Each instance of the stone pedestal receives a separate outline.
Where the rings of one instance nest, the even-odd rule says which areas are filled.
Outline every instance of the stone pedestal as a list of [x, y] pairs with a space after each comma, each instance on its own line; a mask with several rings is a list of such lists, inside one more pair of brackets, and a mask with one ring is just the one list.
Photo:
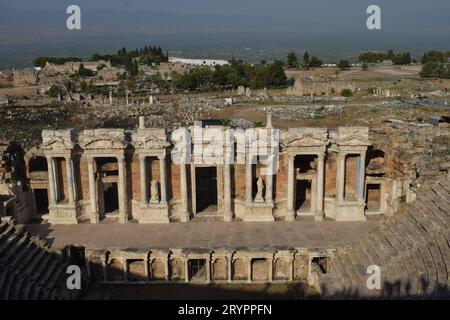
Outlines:
[[244, 221], [249, 221], [247, 222], [256, 221], [274, 221], [273, 210], [273, 205], [271, 204], [254, 202], [250, 204], [246, 204], [246, 213], [244, 217]]
[[358, 201], [347, 201], [342, 203], [336, 202], [335, 205], [335, 217], [330, 217], [337, 221], [366, 221], [365, 212], [365, 206], [364, 202]]
[[167, 203], [163, 204], [162, 202], [158, 204], [150, 204], [143, 206], [142, 205], [138, 207], [139, 223], [148, 223], [146, 224], [155, 223], [169, 223], [169, 211]]
[[49, 224], [78, 224], [81, 215], [81, 211], [79, 206], [73, 203], [71, 204], [57, 204], [49, 205]]

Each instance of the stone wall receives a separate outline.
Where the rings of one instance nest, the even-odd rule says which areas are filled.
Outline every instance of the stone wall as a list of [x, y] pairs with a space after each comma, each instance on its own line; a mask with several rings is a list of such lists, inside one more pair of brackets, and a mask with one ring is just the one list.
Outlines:
[[343, 89], [349, 89], [355, 91], [356, 87], [355, 83], [350, 81], [338, 80], [306, 80], [301, 78], [297, 78], [293, 87], [288, 90], [288, 93], [297, 95], [301, 96], [314, 95], [320, 95], [324, 94], [327, 95], [331, 95], [335, 94], [339, 95]]

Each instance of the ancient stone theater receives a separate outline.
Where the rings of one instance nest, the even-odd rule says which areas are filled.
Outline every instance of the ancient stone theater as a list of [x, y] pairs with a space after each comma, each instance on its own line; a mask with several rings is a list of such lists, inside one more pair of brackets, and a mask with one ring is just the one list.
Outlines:
[[[340, 127], [332, 129], [316, 127], [289, 128], [278, 131], [276, 143], [268, 143], [269, 157], [278, 159], [273, 174], [268, 174], [265, 163], [254, 161], [251, 147], [231, 148], [227, 143], [219, 153], [230, 155], [231, 160], [213, 164], [200, 161], [196, 152], [186, 161], [175, 161], [174, 155], [177, 150], [177, 132], [207, 134], [208, 128], [235, 147], [238, 139], [226, 139], [229, 127], [205, 124], [175, 129], [149, 128], [142, 116], [136, 129], [43, 130], [42, 144], [22, 153], [20, 146], [10, 145], [4, 147], [5, 180], [11, 181], [10, 185], [3, 183], [1, 237], [16, 244], [2, 248], [6, 254], [1, 263], [23, 282], [1, 279], [6, 298], [53, 297], [71, 297], [67, 290], [55, 291], [70, 260], [80, 261], [92, 281], [111, 283], [159, 283], [163, 282], [228, 283], [274, 283], [305, 282], [315, 287], [324, 298], [347, 297], [349, 293], [367, 296], [421, 296], [447, 293], [449, 258], [448, 234], [449, 184], [447, 176], [416, 193], [417, 187], [413, 182], [416, 172], [406, 161], [400, 164], [389, 137], [365, 127]], [[391, 289], [368, 291], [366, 287], [366, 267], [376, 265], [384, 269], [383, 280]], [[189, 151], [208, 147], [207, 139], [198, 138], [182, 140]], [[18, 268], [15, 250], [25, 250], [30, 261], [27, 268]], [[53, 241], [51, 250], [32, 236], [44, 237]], [[15, 227], [16, 223], [28, 225], [25, 234]], [[50, 264], [55, 272], [42, 273], [41, 269]], [[33, 282], [37, 274], [45, 274], [45, 281]], [[264, 129], [273, 129], [270, 114]], [[60, 257], [54, 260], [49, 257], [56, 252]], [[409, 286], [394, 287], [398, 281]], [[381, 221], [390, 221], [383, 227]]]

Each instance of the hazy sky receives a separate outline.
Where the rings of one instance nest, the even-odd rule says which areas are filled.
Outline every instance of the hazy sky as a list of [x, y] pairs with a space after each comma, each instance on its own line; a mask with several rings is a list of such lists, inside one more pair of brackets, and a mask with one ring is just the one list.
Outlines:
[[[60, 50], [77, 40], [85, 45], [91, 40], [101, 49], [129, 43], [134, 36], [159, 42], [162, 35], [184, 34], [184, 40], [190, 39], [189, 46], [204, 49], [204, 44], [198, 41], [199, 37], [213, 41], [236, 41], [248, 33], [260, 40], [248, 41], [249, 46], [280, 46], [321, 51], [327, 49], [347, 50], [382, 49], [396, 44], [396, 50], [409, 50], [418, 52], [428, 49], [450, 49], [450, 0], [229, 0], [56, 0], [0, 0], [0, 59], [17, 52], [16, 48], [33, 48], [34, 52], [40, 52], [39, 46], [45, 44], [44, 49], [60, 43]], [[67, 31], [65, 24], [67, 17], [65, 10], [70, 3], [80, 5], [82, 12], [82, 31]], [[382, 10], [382, 30], [370, 31], [366, 28], [366, 9], [371, 4], [378, 4]], [[168, 46], [172, 50], [177, 42], [173, 40]], [[178, 46], [181, 51], [186, 47]]]

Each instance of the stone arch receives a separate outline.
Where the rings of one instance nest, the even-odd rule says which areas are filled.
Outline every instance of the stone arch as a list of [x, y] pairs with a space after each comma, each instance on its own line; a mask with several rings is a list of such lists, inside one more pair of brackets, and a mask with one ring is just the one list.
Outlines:
[[156, 258], [151, 261], [151, 279], [154, 280], [165, 280], [166, 278], [166, 268], [164, 259]]
[[45, 159], [45, 155], [43, 149], [38, 147], [34, 147], [30, 149], [24, 154], [24, 160], [27, 165], [28, 167], [29, 165], [29, 163], [33, 158], [44, 157]]
[[383, 176], [385, 173], [385, 167], [386, 161], [385, 156], [386, 156], [385, 152], [379, 149], [372, 149], [367, 152], [366, 164], [367, 172], [368, 174], [372, 175]]
[[145, 263], [147, 262], [141, 259], [131, 259], [133, 260], [128, 260], [128, 280], [131, 281], [145, 281], [147, 276], [146, 274], [146, 270]]
[[213, 280], [227, 280], [227, 262], [225, 258], [218, 258], [214, 260], [212, 270]]
[[45, 157], [41, 156], [36, 156], [28, 160], [28, 173], [48, 171], [47, 159]]
[[274, 271], [273, 275], [275, 280], [285, 280], [289, 279], [290, 271], [290, 264], [287, 258], [280, 257], [275, 260], [274, 265]]
[[109, 281], [123, 281], [124, 279], [123, 266], [123, 261], [120, 259], [116, 258], [110, 260], [108, 266], [108, 271], [107, 276]]
[[89, 260], [90, 276], [93, 280], [100, 281], [104, 281], [103, 258], [99, 257], [90, 257]]
[[233, 261], [233, 271], [232, 275], [233, 280], [242, 280], [247, 279], [247, 269], [246, 264], [243, 258], [238, 258]]

